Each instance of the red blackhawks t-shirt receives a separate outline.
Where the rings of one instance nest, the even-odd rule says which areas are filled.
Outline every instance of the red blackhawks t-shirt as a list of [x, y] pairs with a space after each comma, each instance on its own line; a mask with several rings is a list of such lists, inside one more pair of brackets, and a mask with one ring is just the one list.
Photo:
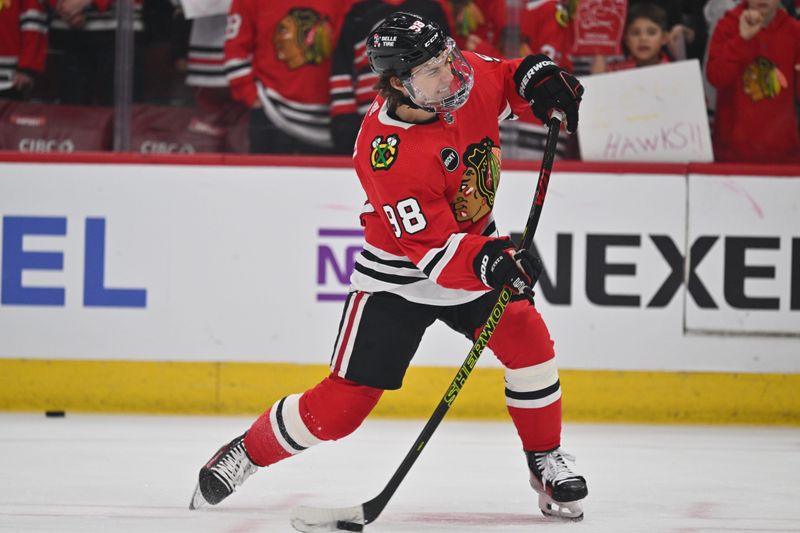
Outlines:
[[354, 166], [368, 198], [360, 217], [365, 230], [365, 248], [357, 259], [351, 285], [354, 290], [393, 292], [411, 301], [435, 305], [451, 305], [473, 300], [490, 289], [477, 278], [472, 262], [487, 239], [497, 236], [492, 211], [495, 193], [500, 181], [501, 154], [498, 122], [523, 110], [528, 104], [516, 94], [513, 75], [521, 60], [507, 61], [464, 52], [465, 56], [475, 71], [475, 82], [467, 103], [448, 116], [440, 114], [432, 123], [410, 124], [391, 117], [384, 100], [379, 96], [367, 112], [355, 145]]

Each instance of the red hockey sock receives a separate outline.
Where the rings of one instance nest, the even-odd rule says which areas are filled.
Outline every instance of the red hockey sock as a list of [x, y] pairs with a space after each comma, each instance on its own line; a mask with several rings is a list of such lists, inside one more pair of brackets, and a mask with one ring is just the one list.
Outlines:
[[561, 428], [561, 399], [542, 408], [520, 408], [508, 406], [508, 410], [515, 425], [525, 451], [546, 451], [560, 446]]
[[322, 441], [336, 440], [353, 432], [363, 421], [377, 403], [383, 390], [361, 385], [334, 375], [330, 375], [313, 388], [300, 395], [290, 395], [278, 401], [254, 422], [244, 439], [245, 446], [252, 461], [257, 465], [266, 466], [296, 454]]

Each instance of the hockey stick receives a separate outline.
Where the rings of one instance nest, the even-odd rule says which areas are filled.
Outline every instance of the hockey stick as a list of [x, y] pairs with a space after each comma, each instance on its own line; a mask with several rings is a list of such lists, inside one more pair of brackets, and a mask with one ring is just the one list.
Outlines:
[[[342, 530], [347, 531], [363, 531], [365, 525], [377, 519], [417, 459], [456, 398], [476, 364], [499, 322], [512, 296], [512, 290], [505, 286], [501, 291], [499, 297], [467, 357], [459, 369], [440, 402], [411, 448], [383, 490], [374, 498], [360, 505], [343, 508], [320, 508], [301, 506], [292, 510], [291, 523], [296, 530], [306, 533], [311, 533]], [[559, 111], [554, 110], [548, 123], [549, 128], [545, 150], [533, 200], [519, 249], [529, 249], [533, 242], [533, 237], [539, 222], [552, 168], [560, 125], [565, 116]]]

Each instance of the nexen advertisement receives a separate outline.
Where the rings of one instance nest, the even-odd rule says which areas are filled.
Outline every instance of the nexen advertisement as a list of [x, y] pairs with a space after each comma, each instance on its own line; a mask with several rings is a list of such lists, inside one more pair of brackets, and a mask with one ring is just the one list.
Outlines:
[[[330, 356], [349, 278], [363, 238], [358, 219], [364, 196], [351, 169], [312, 168], [61, 164], [3, 164], [0, 173], [0, 357], [326, 363]], [[800, 179], [788, 178], [554, 172], [535, 243], [547, 269], [536, 289], [538, 306], [549, 326], [562, 368], [775, 372], [800, 372]], [[504, 172], [494, 209], [500, 233], [520, 233], [530, 208], [536, 172]], [[425, 339], [414, 364], [450, 366], [459, 364], [470, 347], [461, 337], [436, 324]], [[497, 365], [490, 355], [479, 364]]]

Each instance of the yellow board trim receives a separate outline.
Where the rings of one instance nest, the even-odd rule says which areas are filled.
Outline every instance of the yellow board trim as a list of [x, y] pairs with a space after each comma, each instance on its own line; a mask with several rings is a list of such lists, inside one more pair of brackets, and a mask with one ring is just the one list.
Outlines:
[[[328, 366], [275, 363], [226, 363], [0, 359], [0, 411], [45, 411], [180, 414], [259, 414], [280, 397], [305, 390], [327, 375]], [[568, 421], [599, 422], [800, 425], [800, 374], [774, 374], [581, 370], [560, 370], [564, 417]], [[386, 391], [373, 416], [397, 418], [428, 418], [455, 375], [456, 368], [413, 367], [408, 371], [402, 391]], [[447, 417], [466, 419], [507, 419], [503, 391], [503, 370], [496, 368], [477, 368], [470, 376]]]

